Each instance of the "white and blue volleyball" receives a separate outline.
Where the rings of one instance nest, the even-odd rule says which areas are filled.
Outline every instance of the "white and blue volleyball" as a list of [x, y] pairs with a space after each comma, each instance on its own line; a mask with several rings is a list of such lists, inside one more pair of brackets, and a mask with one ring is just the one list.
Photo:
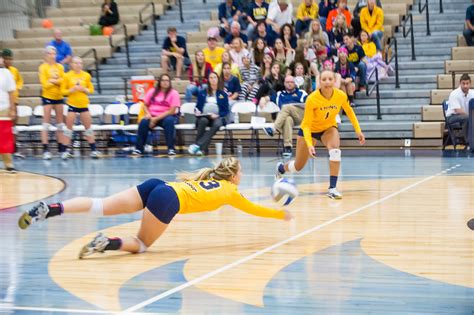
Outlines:
[[272, 186], [271, 193], [272, 199], [277, 203], [282, 206], [286, 206], [293, 202], [298, 195], [298, 190], [293, 180], [285, 178], [281, 178], [274, 182]]

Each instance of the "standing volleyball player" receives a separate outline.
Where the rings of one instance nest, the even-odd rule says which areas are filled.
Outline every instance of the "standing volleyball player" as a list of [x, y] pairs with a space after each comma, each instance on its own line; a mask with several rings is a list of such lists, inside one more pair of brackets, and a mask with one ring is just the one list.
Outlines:
[[347, 95], [339, 89], [334, 88], [335, 81], [336, 77], [334, 72], [325, 69], [320, 75], [321, 85], [319, 89], [314, 92], [307, 98], [303, 120], [301, 124], [301, 128], [298, 132], [295, 160], [290, 161], [285, 164], [281, 163], [277, 164], [277, 176], [281, 176], [287, 172], [292, 173], [299, 172], [305, 165], [309, 157], [315, 158], [315, 150], [316, 140], [320, 141], [325, 145], [329, 152], [330, 180], [328, 196], [334, 199], [341, 199], [342, 195], [336, 188], [341, 159], [340, 138], [337, 126], [336, 117], [342, 107], [349, 118], [354, 128], [360, 144], [363, 145], [366, 141], [360, 127], [356, 116], [349, 103]]
[[183, 214], [216, 210], [224, 205], [230, 205], [252, 215], [283, 220], [292, 220], [292, 214], [285, 210], [277, 210], [257, 205], [243, 197], [238, 189], [242, 173], [240, 162], [236, 159], [231, 157], [222, 160], [216, 168], [205, 168], [193, 173], [186, 173], [178, 175], [183, 182], [166, 182], [159, 179], [150, 179], [139, 185], [103, 199], [82, 197], [71, 199], [61, 203], [48, 205], [42, 201], [21, 216], [18, 223], [21, 229], [25, 229], [32, 223], [63, 214], [86, 212], [99, 216], [105, 216], [136, 212], [144, 209], [140, 229], [136, 237], [120, 238], [108, 238], [100, 233], [88, 244], [83, 247], [79, 254], [79, 258], [108, 250], [120, 250], [135, 253], [142, 253], [159, 238], [177, 213]]
[[[91, 127], [92, 122], [92, 118], [88, 108], [89, 104], [89, 100], [88, 95], [94, 93], [94, 88], [92, 83], [90, 74], [82, 70], [83, 66], [82, 58], [78, 57], [74, 57], [71, 62], [72, 70], [65, 74], [61, 87], [61, 93], [67, 97], [68, 112], [66, 120], [66, 128], [64, 129], [65, 143], [66, 147], [70, 145], [73, 132], [73, 127], [77, 114], [79, 114], [81, 123], [83, 124], [85, 129], [84, 134], [90, 146], [91, 151], [90, 156], [93, 158], [99, 158], [101, 154], [97, 150], [93, 131]], [[71, 154], [67, 149], [61, 154], [61, 158], [65, 160], [73, 156]]]
[[57, 51], [55, 47], [51, 46], [47, 46], [45, 50], [44, 63], [39, 66], [39, 77], [42, 91], [41, 96], [44, 113], [42, 126], [41, 137], [43, 148], [43, 159], [50, 160], [52, 157], [48, 147], [49, 143], [48, 135], [50, 126], [51, 112], [54, 108], [56, 119], [56, 125], [57, 129], [56, 134], [59, 153], [65, 152], [66, 147], [64, 145], [65, 140], [63, 132], [65, 125], [64, 126], [63, 107], [63, 96], [61, 92], [61, 86], [64, 75], [64, 69], [62, 64], [56, 62], [56, 57]]

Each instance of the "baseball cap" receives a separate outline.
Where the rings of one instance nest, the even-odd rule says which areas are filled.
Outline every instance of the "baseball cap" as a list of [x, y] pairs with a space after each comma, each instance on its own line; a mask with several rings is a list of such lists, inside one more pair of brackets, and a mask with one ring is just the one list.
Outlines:
[[10, 49], [6, 48], [4, 49], [3, 50], [1, 54], [2, 57], [13, 57], [13, 53]]

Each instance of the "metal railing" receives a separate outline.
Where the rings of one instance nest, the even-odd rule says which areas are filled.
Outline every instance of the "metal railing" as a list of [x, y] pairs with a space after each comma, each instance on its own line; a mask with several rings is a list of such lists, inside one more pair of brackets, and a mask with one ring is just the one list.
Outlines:
[[180, 15], [180, 19], [181, 23], [184, 23], [183, 13], [182, 4], [182, 0], [178, 0], [179, 8]]
[[129, 49], [129, 39], [127, 27], [125, 24], [121, 24], [115, 28], [114, 32], [118, 32], [119, 30], [123, 29], [124, 36], [123, 38], [118, 40], [114, 43], [113, 38], [113, 34], [109, 35], [109, 44], [112, 49], [119, 48], [119, 45], [123, 40], [125, 44], [125, 48], [127, 63], [128, 68], [132, 67], [131, 66], [130, 56]]
[[[154, 35], [155, 43], [158, 44], [158, 39], [156, 21], [156, 11], [154, 2], [148, 2], [139, 12], [139, 21], [141, 25], [145, 25], [147, 20], [148, 21], [151, 17], [154, 30]], [[143, 17], [144, 13], [151, 5], [152, 9], [152, 15], [151, 15], [146, 18]]]
[[[395, 84], [396, 88], [400, 88], [399, 75], [398, 53], [398, 47], [397, 40], [395, 36], [388, 38], [388, 41], [389, 45], [384, 49], [386, 49], [385, 58], [385, 62], [388, 66], [394, 59], [395, 61]], [[390, 59], [388, 57], [389, 51], [390, 53], [390, 48], [392, 52]]]
[[[409, 14], [403, 17], [403, 21], [402, 25], [403, 31], [403, 36], [405, 39], [409, 33], [411, 36], [411, 46], [412, 56], [412, 60], [416, 60], [415, 50], [414, 35], [413, 20], [413, 16], [410, 12]], [[410, 26], [408, 30], [406, 30], [406, 25], [409, 20], [410, 22]]]
[[[80, 56], [80, 58], [84, 59], [86, 57], [92, 54], [94, 58], [94, 63], [88, 65], [84, 65], [84, 69], [89, 70], [87, 71], [91, 72], [95, 71], [95, 75], [97, 83], [97, 89], [99, 94], [103, 93], [102, 92], [100, 80], [100, 74], [99, 61], [96, 49], [95, 48], [91, 48]], [[96, 67], [93, 69], [88, 68], [91, 66], [93, 65]]]
[[443, 5], [443, 1], [441, 0], [439, 2], [439, 6], [440, 10], [439, 8], [440, 12], [439, 10], [440, 13], [444, 13]]
[[[370, 74], [367, 80], [367, 83], [368, 87], [366, 91], [366, 96], [370, 96], [373, 92], [375, 88], [376, 94], [377, 114], [377, 119], [380, 120], [382, 119], [380, 105], [380, 100], [379, 83], [379, 79], [378, 70], [376, 66], [373, 71]], [[374, 81], [372, 86], [370, 85], [370, 81], [375, 72], [375, 81]]]
[[430, 28], [430, 22], [429, 11], [429, 7], [428, 0], [425, 0], [425, 3], [423, 7], [421, 5], [422, 0], [420, 0], [418, 4], [418, 9], [420, 14], [424, 12], [422, 11], [426, 11], [426, 18], [427, 32], [427, 36], [429, 36], [431, 35]]

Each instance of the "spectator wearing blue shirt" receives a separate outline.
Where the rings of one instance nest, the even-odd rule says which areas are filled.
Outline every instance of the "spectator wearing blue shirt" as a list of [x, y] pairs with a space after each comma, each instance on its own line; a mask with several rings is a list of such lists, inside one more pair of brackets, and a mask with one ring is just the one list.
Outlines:
[[164, 41], [162, 48], [161, 65], [165, 72], [168, 72], [169, 68], [169, 63], [171, 63], [171, 66], [176, 69], [176, 77], [180, 78], [184, 66], [190, 66], [190, 61], [189, 56], [186, 47], [186, 41], [184, 37], [177, 35], [177, 31], [175, 27], [168, 27], [167, 31], [168, 35]]
[[242, 27], [241, 14], [241, 10], [237, 2], [232, 0], [226, 0], [222, 3], [218, 5], [218, 18], [221, 24], [221, 28], [223, 28], [226, 35], [230, 30], [230, 26], [233, 20], [239, 22]]
[[67, 72], [69, 70], [69, 66], [72, 59], [72, 51], [71, 47], [67, 42], [62, 39], [62, 33], [59, 29], [55, 29], [53, 34], [54, 38], [51, 42], [50, 42], [45, 46], [51, 46], [55, 47], [57, 52], [56, 57], [56, 62], [62, 64], [64, 68], [64, 72]]
[[249, 38], [253, 38], [254, 33], [258, 23], [262, 21], [264, 22], [266, 20], [268, 13], [269, 9], [269, 5], [263, 0], [256, 0], [250, 5], [249, 10], [247, 16], [248, 27], [247, 28], [247, 34]]
[[366, 62], [366, 56], [363, 49], [360, 45], [356, 44], [356, 40], [350, 33], [346, 33], [343, 37], [344, 46], [348, 52], [348, 61], [353, 64], [356, 68], [357, 77], [359, 78], [359, 91], [364, 91], [366, 88], [366, 73], [367, 69]]
[[466, 11], [465, 28], [463, 32], [463, 35], [465, 39], [467, 46], [473, 46], [473, 40], [472, 40], [474, 33], [474, 4], [473, 4], [468, 7]]
[[231, 24], [231, 30], [229, 34], [227, 34], [224, 40], [224, 48], [228, 50], [233, 39], [236, 38], [241, 38], [246, 47], [247, 45], [248, 47], [248, 36], [241, 32], [241, 27], [239, 23], [235, 21], [234, 20]]
[[322, 30], [326, 30], [326, 23], [328, 15], [330, 11], [336, 8], [336, 5], [334, 0], [321, 0], [319, 4], [319, 19], [321, 23]]
[[[203, 155], [204, 153], [208, 154], [208, 147], [214, 135], [218, 132], [221, 127], [226, 125], [226, 118], [229, 113], [229, 104], [227, 95], [223, 88], [223, 83], [216, 72], [211, 72], [208, 81], [208, 87], [200, 92], [198, 96], [195, 112], [196, 114], [196, 122], [197, 134], [195, 143], [190, 145], [188, 149], [188, 152], [193, 155]], [[205, 131], [208, 126], [209, 130]]]
[[271, 27], [266, 25], [265, 21], [261, 21], [257, 23], [257, 29], [256, 33], [255, 31], [251, 40], [253, 42], [260, 38], [261, 39], [265, 42], [266, 46], [273, 48], [274, 46], [275, 41], [278, 37], [278, 34], [274, 32], [272, 28]]
[[[271, 99], [281, 109], [277, 116], [274, 126], [275, 130], [282, 134], [284, 147], [283, 154], [284, 157], [292, 157], [293, 133], [293, 127], [301, 124], [304, 114], [305, 101], [308, 95], [305, 91], [297, 88], [295, 82], [295, 78], [288, 74], [285, 78], [284, 83], [285, 89], [276, 93]], [[269, 136], [273, 136], [274, 133], [272, 128], [263, 128], [264, 132]]]

